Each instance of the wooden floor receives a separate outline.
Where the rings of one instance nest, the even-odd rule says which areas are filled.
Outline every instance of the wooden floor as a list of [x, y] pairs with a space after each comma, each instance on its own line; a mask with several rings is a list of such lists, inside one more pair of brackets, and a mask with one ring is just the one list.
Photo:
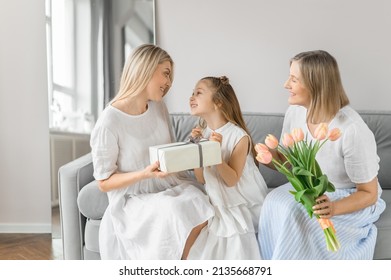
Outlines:
[[52, 210], [52, 233], [37, 234], [9, 233], [0, 233], [0, 260], [61, 260], [63, 259], [60, 223], [58, 207]]
[[50, 233], [44, 234], [30, 234], [0, 233], [0, 260], [57, 260], [62, 259], [62, 252], [61, 239], [52, 239], [52, 235]]

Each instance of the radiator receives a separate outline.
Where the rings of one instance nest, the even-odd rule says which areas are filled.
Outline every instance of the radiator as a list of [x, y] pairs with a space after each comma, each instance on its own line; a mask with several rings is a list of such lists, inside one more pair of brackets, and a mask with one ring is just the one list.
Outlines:
[[53, 130], [50, 134], [51, 165], [51, 201], [52, 207], [57, 206], [59, 202], [58, 187], [58, 169], [63, 165], [73, 160], [90, 152], [91, 150], [89, 142], [90, 136], [86, 134], [78, 134], [62, 132], [53, 132]]

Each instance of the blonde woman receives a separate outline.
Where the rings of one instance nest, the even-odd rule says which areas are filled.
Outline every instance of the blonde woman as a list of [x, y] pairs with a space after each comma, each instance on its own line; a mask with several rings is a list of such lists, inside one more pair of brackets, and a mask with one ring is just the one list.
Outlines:
[[170, 174], [159, 172], [159, 162], [150, 165], [148, 147], [173, 142], [173, 136], [168, 113], [163, 98], [171, 87], [174, 63], [166, 51], [155, 45], [143, 45], [134, 50], [128, 59], [123, 70], [118, 94], [103, 111], [91, 135], [91, 143], [95, 178], [99, 183], [100, 190], [108, 193], [109, 205], [102, 219], [99, 236], [100, 251], [102, 259], [185, 259], [191, 246], [208, 219], [213, 215], [213, 209], [209, 203], [207, 197], [185, 173]]

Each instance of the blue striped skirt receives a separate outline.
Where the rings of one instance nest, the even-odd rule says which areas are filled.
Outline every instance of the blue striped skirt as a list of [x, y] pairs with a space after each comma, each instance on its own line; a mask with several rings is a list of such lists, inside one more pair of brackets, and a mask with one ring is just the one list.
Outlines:
[[[294, 196], [288, 192], [294, 188], [288, 183], [272, 190], [267, 196], [262, 207], [259, 224], [258, 239], [262, 259], [289, 260], [324, 260], [331, 259], [350, 260], [373, 259], [374, 250], [377, 236], [377, 229], [374, 224], [385, 209], [385, 203], [380, 197], [382, 191], [379, 186], [379, 198], [376, 204], [361, 210], [348, 214], [335, 216], [331, 218], [335, 228], [337, 237], [342, 247], [336, 252], [332, 252], [327, 250], [324, 233], [315, 217], [310, 218], [303, 205], [295, 201]], [[340, 199], [347, 196], [356, 191], [356, 189], [337, 189], [336, 192], [326, 193], [332, 201]]]

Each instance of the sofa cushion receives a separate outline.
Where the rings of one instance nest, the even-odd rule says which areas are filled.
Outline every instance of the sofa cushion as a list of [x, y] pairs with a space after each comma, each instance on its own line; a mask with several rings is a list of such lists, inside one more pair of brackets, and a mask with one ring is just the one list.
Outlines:
[[[386, 229], [386, 230], [390, 232], [388, 236], [390, 236], [391, 237], [391, 210], [390, 208], [389, 210], [387, 206], [391, 205], [391, 191], [389, 190], [383, 190], [381, 197], [385, 202], [386, 204], [386, 209], [381, 215], [381, 219], [380, 219], [375, 223], [378, 228]], [[390, 241], [391, 241], [391, 238], [390, 239], [389, 237]]]
[[108, 199], [107, 194], [99, 190], [97, 181], [94, 180], [83, 187], [80, 191], [77, 198], [77, 203], [80, 211], [85, 217], [97, 220], [102, 218], [105, 211], [108, 205]]
[[391, 190], [383, 190], [382, 197], [385, 202], [387, 206], [385, 210], [381, 215], [379, 220], [375, 224], [377, 228], [377, 238], [374, 256], [374, 259], [390, 259], [391, 237], [390, 239], [391, 233], [391, 209], [388, 208], [389, 205], [391, 205]]
[[173, 131], [175, 139], [175, 140], [179, 142], [186, 141], [190, 135], [191, 131], [198, 123], [198, 118], [191, 115], [187, 113], [171, 113], [170, 115], [173, 127]]
[[97, 252], [99, 253], [99, 229], [101, 221], [102, 220], [87, 219], [85, 230], [85, 247], [88, 251]]
[[374, 134], [376, 140], [377, 146], [377, 152], [380, 158], [380, 168], [378, 174], [379, 183], [383, 189], [391, 189], [391, 178], [390, 174], [391, 160], [391, 139], [390, 135], [391, 127], [391, 112], [384, 112], [378, 111], [374, 112], [368, 111], [359, 111], [359, 112], [363, 119]]

